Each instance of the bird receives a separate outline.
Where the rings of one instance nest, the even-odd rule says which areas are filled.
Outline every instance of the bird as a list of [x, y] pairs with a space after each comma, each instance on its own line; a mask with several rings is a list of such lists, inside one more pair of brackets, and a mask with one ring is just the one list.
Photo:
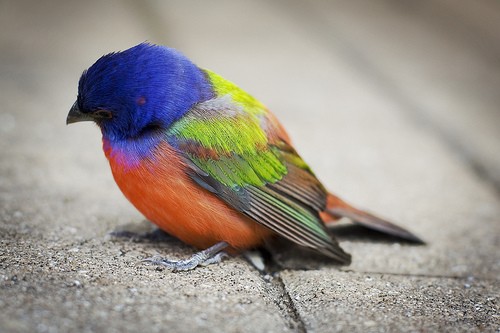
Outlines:
[[295, 149], [288, 134], [276, 117], [258, 100], [232, 82], [209, 70], [199, 67], [176, 49], [147, 42], [143, 42], [128, 49], [104, 55], [83, 72], [79, 80], [77, 98], [67, 115], [66, 124], [90, 120], [100, 127], [104, 153], [109, 162], [114, 180], [126, 198], [150, 221], [169, 234], [200, 250], [187, 259], [147, 258], [143, 260], [179, 271], [220, 262], [227, 253], [237, 253], [260, 246], [276, 237], [280, 237], [321, 254], [342, 265], [350, 265], [351, 257], [328, 232], [326, 225], [345, 217], [361, 225], [413, 242], [423, 243], [419, 237], [393, 223], [350, 205], [327, 190]]

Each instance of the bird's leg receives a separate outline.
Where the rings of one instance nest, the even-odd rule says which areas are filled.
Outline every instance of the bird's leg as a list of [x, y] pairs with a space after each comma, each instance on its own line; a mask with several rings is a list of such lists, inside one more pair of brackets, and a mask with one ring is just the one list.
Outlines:
[[191, 257], [184, 260], [174, 261], [162, 258], [157, 258], [155, 257], [144, 259], [143, 258], [143, 262], [149, 262], [155, 265], [161, 265], [170, 268], [174, 271], [187, 270], [193, 269], [198, 266], [205, 266], [210, 264], [217, 263], [221, 261], [223, 257], [228, 255], [224, 252], [221, 251], [230, 245], [225, 242], [220, 242], [202, 251], [196, 253]]

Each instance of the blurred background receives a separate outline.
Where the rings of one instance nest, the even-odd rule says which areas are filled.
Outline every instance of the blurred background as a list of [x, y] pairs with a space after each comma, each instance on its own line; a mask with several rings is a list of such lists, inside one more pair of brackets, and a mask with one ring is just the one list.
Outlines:
[[[466, 1], [437, 0], [427, 1], [390, 0], [372, 1], [351, 0], [320, 1], [212, 1], [208, 4], [197, 1], [85, 1], [0, 1], [0, 82], [1, 88], [0, 129], [5, 139], [2, 148], [6, 149], [7, 141], [32, 123], [46, 124], [38, 134], [31, 131], [26, 139], [49, 135], [51, 126], [59, 127], [75, 96], [79, 74], [102, 54], [127, 48], [145, 40], [178, 48], [202, 67], [209, 68], [232, 80], [259, 98], [282, 119], [293, 137], [306, 133], [312, 150], [303, 152], [311, 159], [322, 154], [334, 154], [334, 164], [350, 158], [349, 173], [364, 161], [353, 161], [351, 156], [335, 156], [335, 144], [352, 144], [352, 149], [362, 149], [358, 123], [370, 123], [377, 127], [390, 125], [377, 123], [377, 107], [373, 107], [373, 99], [383, 100], [400, 115], [431, 132], [488, 182], [500, 189], [500, 4], [494, 0]], [[328, 133], [312, 130], [318, 121], [330, 124]], [[294, 141], [303, 146], [303, 138]], [[287, 118], [301, 119], [295, 123]], [[351, 116], [361, 110], [359, 117]]]

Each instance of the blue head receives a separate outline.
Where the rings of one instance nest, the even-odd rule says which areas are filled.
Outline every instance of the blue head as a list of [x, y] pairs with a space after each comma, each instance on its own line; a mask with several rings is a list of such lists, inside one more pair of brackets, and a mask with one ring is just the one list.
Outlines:
[[122, 140], [139, 138], [151, 130], [167, 128], [174, 122], [183, 116], [194, 104], [210, 98], [213, 94], [212, 89], [203, 72], [187, 58], [175, 50], [166, 47], [142, 43], [136, 46], [124, 51], [106, 55], [97, 60], [91, 67], [82, 74], [79, 83], [77, 99], [67, 118], [67, 123], [88, 120], [95, 121], [101, 128], [104, 138], [112, 142]]

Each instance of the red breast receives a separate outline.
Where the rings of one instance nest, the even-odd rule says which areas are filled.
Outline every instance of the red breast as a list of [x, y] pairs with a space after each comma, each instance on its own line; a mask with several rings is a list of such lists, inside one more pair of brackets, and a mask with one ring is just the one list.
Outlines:
[[186, 166], [173, 148], [167, 143], [161, 143], [151, 158], [141, 160], [137, 166], [127, 166], [124, 162], [127, 158], [121, 153], [113, 150], [107, 142], [103, 141], [104, 152], [109, 161], [114, 178], [119, 187], [128, 200], [149, 220], [168, 233], [193, 246], [203, 249], [222, 241], [228, 242], [233, 248], [244, 249], [261, 245], [265, 238], [272, 236], [273, 232], [257, 223], [230, 207], [214, 195], [195, 184], [184, 171]]

